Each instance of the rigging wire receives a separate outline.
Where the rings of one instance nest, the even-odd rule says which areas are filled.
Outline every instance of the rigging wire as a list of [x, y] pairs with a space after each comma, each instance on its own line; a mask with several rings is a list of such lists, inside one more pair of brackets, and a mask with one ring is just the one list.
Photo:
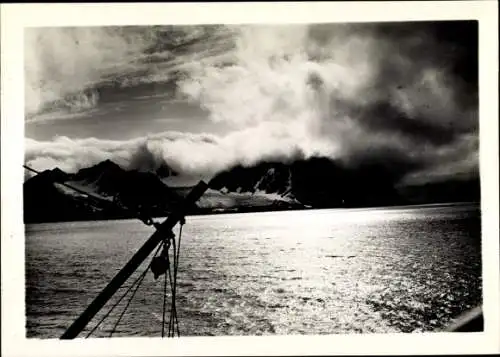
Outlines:
[[[115, 200], [109, 200], [103, 197], [101, 197], [95, 194], [81, 189], [69, 184], [65, 182], [53, 182], [73, 190], [83, 195], [87, 198], [91, 198], [106, 205], [110, 206], [114, 206], [122, 210], [131, 214], [136, 218], [142, 221], [145, 225], [149, 226], [153, 226], [157, 227], [158, 224], [152, 218], [147, 216], [141, 212], [136, 211], [126, 206], [122, 203]], [[38, 175], [43, 173], [26, 165], [22, 166], [27, 170], [37, 174]], [[98, 206], [93, 205], [94, 208]]]
[[[179, 236], [179, 243], [176, 249], [175, 236], [170, 239], [173, 245], [173, 278], [172, 280], [172, 271], [170, 263], [167, 268], [171, 291], [171, 305], [169, 323], [168, 337], [175, 337], [175, 330], [180, 338], [179, 326], [176, 306], [175, 301], [176, 297], [177, 277], [180, 249], [180, 244], [182, 232], [182, 228], [185, 223], [185, 219], [183, 216], [180, 221]], [[128, 308], [131, 302], [138, 290], [151, 266], [152, 261], [148, 266], [134, 282], [130, 285], [126, 291], [86, 336], [87, 339], [102, 323], [121, 302], [130, 291], [134, 289], [127, 303], [110, 333], [110, 337], [112, 336]], [[88, 198], [103, 202], [108, 205], [113, 205], [124, 211], [131, 212], [134, 216], [142, 221], [146, 226], [153, 226], [158, 230], [160, 225], [151, 218], [141, 212], [134, 211], [121, 203], [114, 200], [110, 201], [102, 197], [96, 195], [63, 182], [58, 182], [59, 184], [82, 194]], [[164, 337], [166, 303], [167, 277], [165, 272], [163, 303], [162, 337]], [[168, 241], [164, 241], [159, 246], [153, 256], [154, 258], [162, 247], [167, 246], [167, 257], [170, 245]], [[42, 173], [25, 165], [23, 165], [24, 168], [37, 174]]]
[[164, 279], [163, 298], [162, 320], [162, 329], [161, 336], [163, 339], [165, 332], [165, 322], [166, 304], [167, 286], [167, 276], [165, 273]]
[[174, 260], [174, 281], [173, 286], [172, 297], [174, 305], [175, 318], [176, 322], [177, 332], [178, 337], [180, 337], [178, 318], [176, 306], [175, 302], [176, 302], [177, 280], [178, 267], [179, 263], [180, 247], [182, 232], [183, 225], [185, 224], [185, 220], [183, 217], [180, 222], [178, 240], [177, 250], [175, 250], [175, 244], [173, 248], [176, 256]]
[[115, 323], [109, 335], [109, 337], [113, 337], [112, 336], [115, 331], [128, 308], [134, 297], [139, 288], [143, 281], [146, 275], [147, 274], [143, 274], [135, 289], [127, 302], [118, 319]]
[[168, 272], [169, 276], [171, 292], [172, 299], [171, 304], [171, 309], [170, 313], [169, 322], [168, 337], [174, 337], [176, 331], [178, 337], [180, 337], [179, 324], [177, 311], [176, 306], [176, 294], [177, 274], [179, 261], [180, 243], [181, 238], [182, 234], [182, 227], [185, 223], [185, 218], [180, 219], [179, 238], [179, 244], [176, 249], [176, 245], [175, 236], [172, 240], [172, 253], [174, 262], [173, 273], [173, 279], [172, 276], [172, 268], [169, 266]]
[[[102, 323], [120, 303], [125, 297], [135, 286], [141, 279], [141, 282], [143, 278], [147, 273], [150, 268], [151, 264], [151, 262], [150, 262], [147, 267], [137, 278], [128, 288], [125, 292], [110, 309], [101, 319], [87, 335], [85, 338], [89, 338], [90, 336]], [[156, 256], [159, 251], [163, 245], [163, 243], [159, 245], [157, 249], [153, 255], [153, 257]]]
[[[165, 322], [167, 289], [167, 281], [169, 279], [172, 299], [168, 333], [168, 337], [174, 337], [176, 331], [179, 338], [180, 336], [179, 325], [177, 311], [175, 301], [176, 283], [177, 279], [176, 278], [179, 260], [180, 246], [180, 239], [182, 235], [182, 224], [179, 230], [179, 243], [176, 247], [175, 238], [172, 239], [172, 251], [174, 262], [174, 279], [172, 276], [172, 270], [169, 264], [168, 270], [168, 279], [165, 273], [163, 303], [162, 338], [165, 334]], [[127, 290], [88, 334], [87, 338], [93, 333], [120, 303], [133, 288], [134, 290], [122, 312], [119, 317], [110, 333], [110, 337], [112, 336], [128, 308], [137, 291], [151, 266], [151, 262], [140, 276], [131, 284]], [[161, 248], [167, 246], [167, 250], [170, 245], [166, 245], [165, 240], [157, 249], [153, 256], [154, 258], [156, 256]]]
[[[174, 317], [176, 314], [175, 305], [173, 302], [173, 296], [172, 298], [171, 307], [169, 320], [168, 337], [172, 337], [175, 335], [173, 334], [174, 328], [174, 321], [175, 323]], [[173, 291], [173, 285], [172, 272], [170, 268], [168, 270], [171, 291]]]

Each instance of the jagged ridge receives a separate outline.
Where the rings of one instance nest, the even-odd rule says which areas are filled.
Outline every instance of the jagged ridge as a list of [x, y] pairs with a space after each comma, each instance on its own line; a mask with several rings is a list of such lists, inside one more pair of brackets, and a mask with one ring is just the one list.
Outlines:
[[[477, 178], [406, 187], [397, 187], [402, 174], [381, 163], [347, 166], [328, 158], [319, 157], [299, 160], [290, 163], [272, 162], [262, 162], [250, 167], [239, 165], [218, 174], [210, 182], [210, 188], [190, 213], [209, 213], [213, 212], [274, 210], [311, 208], [364, 207], [443, 202], [479, 201], [479, 182]], [[131, 214], [123, 212], [110, 202], [115, 201], [135, 211], [140, 211], [150, 216], [166, 216], [190, 190], [190, 187], [172, 188], [164, 184], [157, 173], [125, 170], [109, 159], [94, 166], [82, 169], [74, 174], [68, 174], [59, 169], [47, 170], [25, 182], [24, 186], [25, 222], [35, 222], [90, 219], [131, 218]], [[63, 182], [99, 195], [102, 199], [95, 200], [65, 188], [59, 184]], [[172, 172], [165, 164], [164, 172]]]

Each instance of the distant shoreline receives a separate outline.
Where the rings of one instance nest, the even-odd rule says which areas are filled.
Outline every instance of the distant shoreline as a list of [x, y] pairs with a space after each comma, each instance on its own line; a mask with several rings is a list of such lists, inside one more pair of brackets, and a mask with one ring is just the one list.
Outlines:
[[[186, 217], [195, 216], [201, 216], [224, 215], [232, 214], [255, 213], [277, 212], [290, 211], [303, 211], [326, 210], [366, 210], [389, 209], [414, 208], [421, 208], [441, 206], [451, 206], [480, 205], [480, 201], [463, 201], [459, 202], [422, 203], [402, 205], [353, 207], [315, 207], [279, 208], [267, 209], [267, 207], [240, 207], [232, 209], [223, 209], [219, 210], [215, 209], [206, 210], [202, 209], [197, 212], [192, 212], [186, 215]], [[125, 217], [121, 218], [113, 217], [92, 220], [84, 219], [51, 221], [29, 222], [22, 222], [26, 225], [56, 223], [85, 222], [99, 222], [123, 220], [133, 220], [138, 218], [132, 217]], [[155, 219], [162, 220], [169, 216], [156, 216]]]

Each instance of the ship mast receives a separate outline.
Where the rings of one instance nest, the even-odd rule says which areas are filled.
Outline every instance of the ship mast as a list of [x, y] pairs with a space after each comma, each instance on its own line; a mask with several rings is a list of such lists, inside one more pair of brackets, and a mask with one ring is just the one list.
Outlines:
[[78, 336], [92, 319], [105, 305], [150, 254], [172, 231], [176, 224], [182, 220], [189, 207], [193, 205], [204, 193], [209, 186], [201, 180], [192, 190], [178, 209], [170, 214], [166, 220], [160, 224], [156, 225], [156, 230], [152, 235], [97, 296], [91, 303], [62, 335], [60, 339], [72, 339]]

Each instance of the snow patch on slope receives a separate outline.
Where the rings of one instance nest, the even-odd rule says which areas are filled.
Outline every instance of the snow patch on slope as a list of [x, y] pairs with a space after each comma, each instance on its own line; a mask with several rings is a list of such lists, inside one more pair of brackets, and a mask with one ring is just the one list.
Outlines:
[[271, 193], [266, 193], [263, 191], [257, 191], [253, 193], [244, 192], [244, 193], [221, 191], [210, 189], [200, 198], [197, 205], [201, 208], [224, 208], [247, 207], [263, 207], [280, 204], [301, 204], [291, 197], [283, 197], [277, 194]]

